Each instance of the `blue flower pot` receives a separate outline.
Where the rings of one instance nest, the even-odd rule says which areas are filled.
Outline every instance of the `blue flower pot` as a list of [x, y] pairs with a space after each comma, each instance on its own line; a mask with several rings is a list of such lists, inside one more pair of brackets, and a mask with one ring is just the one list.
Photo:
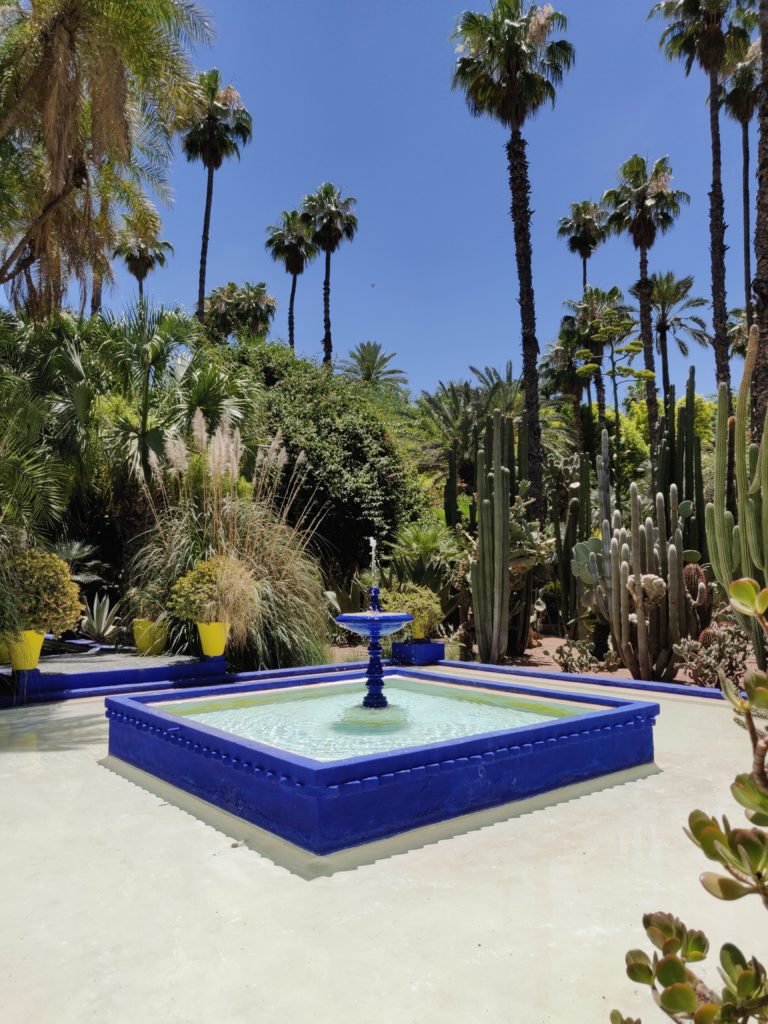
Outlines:
[[445, 647], [444, 643], [427, 640], [417, 640], [408, 642], [393, 642], [392, 647], [392, 660], [397, 663], [418, 666], [434, 664], [445, 659]]

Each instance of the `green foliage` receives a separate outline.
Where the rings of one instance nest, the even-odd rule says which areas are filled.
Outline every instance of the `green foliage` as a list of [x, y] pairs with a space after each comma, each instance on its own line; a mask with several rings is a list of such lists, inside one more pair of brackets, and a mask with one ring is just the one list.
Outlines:
[[366, 562], [369, 536], [386, 539], [419, 510], [420, 497], [416, 478], [366, 392], [366, 388], [304, 360], [295, 358], [284, 346], [268, 345], [250, 349], [245, 354], [257, 380], [265, 386], [266, 419], [269, 431], [279, 432], [286, 450], [289, 471], [301, 456], [304, 465], [298, 505], [311, 505], [322, 516], [317, 530], [329, 560], [337, 562], [343, 574]]
[[263, 281], [256, 284], [246, 282], [241, 285], [231, 282], [210, 292], [205, 301], [205, 327], [210, 340], [216, 343], [224, 343], [229, 338], [263, 337], [267, 335], [276, 310], [276, 302], [273, 296], [268, 294], [266, 285]]
[[563, 672], [574, 674], [593, 674], [599, 672], [612, 672], [622, 664], [612, 651], [607, 658], [601, 660], [595, 657], [593, 643], [589, 641], [578, 641], [568, 638], [564, 643], [555, 649], [553, 657]]
[[102, 595], [96, 594], [91, 603], [86, 603], [85, 614], [80, 623], [80, 630], [84, 635], [97, 642], [107, 642], [114, 641], [119, 630], [119, 617], [121, 610], [120, 602], [111, 603], [108, 595]]
[[235, 622], [239, 611], [249, 612], [248, 603], [252, 594], [254, 582], [246, 568], [234, 558], [216, 556], [209, 560], [200, 562], [172, 586], [168, 610], [176, 619], [197, 622]]
[[65, 562], [53, 554], [34, 548], [23, 548], [11, 553], [6, 564], [9, 585], [21, 629], [59, 634], [77, 625], [82, 609], [78, 587], [70, 578], [69, 568]]
[[712, 688], [720, 686], [720, 672], [724, 673], [729, 679], [738, 682], [743, 678], [750, 650], [749, 638], [736, 622], [727, 622], [707, 627], [700, 635], [698, 639], [688, 638], [681, 641], [674, 649], [684, 673], [693, 684]]
[[405, 635], [415, 639], [432, 638], [438, 636], [443, 619], [443, 614], [438, 596], [428, 588], [406, 583], [395, 589], [381, 589], [381, 606], [383, 611], [404, 612], [413, 615], [413, 622], [408, 626]]

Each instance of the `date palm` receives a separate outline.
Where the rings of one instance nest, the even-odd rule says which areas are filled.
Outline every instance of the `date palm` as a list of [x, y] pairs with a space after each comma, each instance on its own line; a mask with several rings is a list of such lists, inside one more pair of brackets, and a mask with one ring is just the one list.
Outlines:
[[732, 55], [721, 93], [721, 102], [727, 114], [740, 125], [742, 141], [742, 207], [745, 307], [748, 331], [752, 325], [753, 319], [752, 294], [751, 235], [751, 216], [750, 125], [754, 117], [758, 102], [758, 90], [760, 78], [761, 51], [758, 43], [746, 47], [740, 46], [738, 52]]
[[726, 231], [722, 177], [722, 152], [719, 115], [721, 79], [728, 51], [749, 37], [746, 29], [732, 18], [736, 7], [734, 0], [663, 0], [652, 7], [651, 16], [660, 15], [669, 22], [662, 35], [660, 44], [669, 60], [681, 60], [687, 76], [697, 63], [707, 76], [709, 85], [709, 109], [712, 179], [709, 202], [713, 337], [717, 381], [730, 384], [727, 329], [728, 319], [725, 260], [726, 248]]
[[[664, 403], [667, 407], [671, 386], [669, 369], [668, 344], [670, 339], [675, 341], [681, 354], [687, 359], [689, 355], [689, 340], [705, 348], [710, 344], [711, 338], [703, 319], [692, 311], [707, 307], [708, 299], [691, 295], [695, 280], [691, 275], [678, 279], [672, 271], [664, 273], [654, 273], [651, 277], [651, 300], [657, 351], [661, 359]], [[633, 287], [632, 294], [638, 298], [637, 290]]]
[[22, 146], [42, 149], [45, 183], [0, 259], [0, 283], [11, 281], [41, 259], [51, 238], [65, 250], [72, 244], [68, 234], [83, 227], [65, 208], [70, 197], [85, 191], [94, 167], [107, 158], [124, 166], [132, 161], [140, 137], [152, 138], [158, 162], [170, 156], [170, 142], [178, 113], [188, 97], [190, 71], [186, 50], [210, 38], [210, 24], [190, 0], [123, 0], [119, 3], [102, 3], [91, 0], [38, 0], [31, 4], [3, 4], [4, 23], [0, 46], [0, 141], [12, 137]]
[[352, 197], [345, 197], [333, 184], [326, 182], [320, 186], [316, 192], [305, 197], [302, 209], [303, 218], [310, 231], [312, 243], [325, 254], [325, 268], [323, 290], [324, 315], [323, 360], [327, 365], [331, 363], [333, 350], [330, 311], [330, 290], [331, 258], [344, 240], [352, 241], [357, 231], [358, 221], [354, 211], [357, 200]]
[[470, 112], [475, 116], [487, 115], [500, 122], [510, 133], [506, 148], [517, 266], [522, 333], [523, 371], [534, 516], [541, 518], [543, 512], [541, 424], [538, 383], [538, 345], [532, 266], [530, 180], [523, 126], [546, 104], [554, 105], [557, 87], [574, 62], [574, 47], [564, 39], [551, 39], [553, 33], [567, 27], [567, 19], [548, 4], [538, 5], [527, 0], [496, 0], [489, 15], [467, 11], [460, 16], [454, 35], [459, 42], [459, 54], [453, 74], [453, 88], [464, 92]]
[[206, 271], [215, 172], [220, 169], [225, 159], [240, 156], [240, 147], [249, 143], [252, 138], [252, 117], [244, 106], [238, 93], [231, 85], [222, 88], [220, 72], [216, 68], [200, 74], [198, 81], [198, 92], [193, 110], [186, 125], [182, 143], [183, 151], [190, 162], [201, 161], [207, 173], [204, 215], [199, 274], [197, 306], [197, 317], [202, 322], [204, 318]]
[[407, 377], [403, 371], [389, 365], [396, 356], [396, 353], [385, 354], [380, 343], [367, 341], [358, 344], [350, 351], [348, 360], [343, 363], [342, 370], [346, 377], [376, 386], [388, 385], [393, 386], [406, 385]]
[[294, 308], [298, 277], [303, 273], [307, 265], [317, 256], [318, 248], [311, 239], [308, 227], [299, 210], [282, 211], [280, 222], [275, 225], [268, 226], [266, 247], [275, 262], [282, 263], [286, 271], [292, 278], [288, 312], [289, 345], [292, 350], [295, 346], [295, 321]]
[[[646, 372], [655, 373], [652, 307], [653, 285], [649, 275], [648, 258], [658, 236], [669, 231], [679, 216], [682, 206], [690, 201], [688, 194], [672, 188], [672, 169], [667, 157], [659, 158], [651, 168], [644, 157], [635, 154], [620, 168], [618, 185], [604, 194], [603, 203], [608, 212], [607, 228], [610, 232], [619, 235], [628, 235], [639, 255], [639, 280], [634, 287], [639, 303], [640, 335]], [[649, 433], [652, 473], [655, 480], [658, 409], [656, 380], [649, 377], [646, 381], [646, 397], [649, 419]]]
[[147, 276], [158, 267], [165, 267], [168, 255], [173, 255], [173, 246], [168, 242], [163, 240], [142, 237], [128, 230], [119, 241], [114, 250], [114, 255], [123, 260], [128, 271], [137, 280], [139, 301], [144, 302], [144, 282]]
[[560, 219], [558, 227], [558, 237], [567, 240], [569, 251], [580, 256], [582, 263], [582, 291], [586, 292], [588, 285], [588, 262], [605, 237], [605, 212], [600, 205], [588, 200], [572, 204], [569, 216]]

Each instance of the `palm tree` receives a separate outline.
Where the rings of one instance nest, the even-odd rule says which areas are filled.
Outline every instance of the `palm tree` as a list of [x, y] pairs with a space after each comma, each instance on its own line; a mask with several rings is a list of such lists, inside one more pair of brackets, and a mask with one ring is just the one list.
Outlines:
[[385, 385], [394, 386], [405, 385], [408, 379], [402, 370], [388, 366], [395, 357], [397, 353], [385, 354], [380, 343], [367, 341], [359, 344], [349, 352], [349, 358], [342, 366], [342, 372], [349, 378], [373, 385], [380, 386]]
[[[753, 289], [760, 339], [752, 375], [752, 394], [755, 405], [754, 423], [763, 424], [768, 408], [768, 60], [761, 61], [758, 97], [758, 123], [759, 127], [757, 209], [755, 235], [755, 259], [756, 265]], [[758, 10], [761, 52], [768, 53], [768, 0], [759, 0]]]
[[228, 284], [213, 290], [205, 300], [205, 321], [206, 333], [210, 340], [223, 343], [232, 335], [241, 340], [254, 337], [261, 338], [267, 335], [276, 310], [276, 301], [268, 292], [265, 282], [252, 283], [246, 282], [239, 286], [232, 281]]
[[[646, 372], [655, 374], [652, 308], [653, 285], [648, 270], [648, 255], [658, 236], [669, 231], [679, 215], [682, 206], [690, 201], [688, 194], [672, 188], [672, 169], [667, 157], [660, 158], [650, 169], [645, 158], [635, 154], [620, 168], [618, 185], [604, 194], [603, 203], [608, 211], [607, 227], [611, 233], [628, 235], [639, 254], [640, 277], [634, 289], [639, 301], [640, 332]], [[657, 439], [658, 411], [657, 388], [655, 380], [649, 376], [646, 382], [646, 396], [649, 418], [649, 439], [652, 473], [655, 479], [655, 455]]]
[[713, 324], [713, 342], [717, 381], [730, 383], [727, 328], [728, 320], [725, 261], [726, 247], [726, 230], [722, 181], [722, 158], [719, 114], [720, 106], [720, 80], [728, 51], [749, 37], [746, 30], [731, 19], [735, 0], [662, 0], [652, 8], [651, 15], [662, 15], [669, 23], [663, 33], [660, 44], [670, 60], [681, 59], [687, 76], [695, 64], [699, 65], [708, 77], [712, 180], [710, 194], [710, 240]]
[[174, 253], [173, 246], [168, 242], [163, 240], [142, 238], [128, 231], [121, 238], [115, 248], [114, 255], [122, 259], [128, 271], [137, 280], [139, 303], [144, 301], [144, 282], [148, 274], [158, 267], [165, 267], [167, 260], [167, 256]]
[[595, 393], [598, 409], [598, 424], [600, 432], [607, 429], [605, 383], [602, 369], [603, 365], [605, 338], [601, 330], [606, 316], [610, 313], [623, 315], [626, 311], [623, 294], [619, 288], [615, 286], [607, 291], [594, 287], [588, 287], [580, 301], [576, 302], [569, 300], [565, 304], [573, 323], [579, 342], [579, 349], [590, 352], [588, 365], [593, 366], [592, 377], [595, 382]]
[[294, 308], [298, 277], [303, 273], [306, 267], [317, 255], [318, 249], [309, 236], [309, 229], [299, 210], [282, 211], [280, 222], [276, 225], [270, 225], [267, 229], [268, 234], [266, 246], [274, 261], [282, 263], [292, 279], [288, 313], [289, 344], [292, 350], [295, 346], [295, 327]]
[[[0, 260], [0, 283], [9, 282], [46, 256], [47, 247], [60, 233], [50, 229], [71, 196], [83, 192], [94, 168], [107, 158], [123, 166], [131, 163], [142, 140], [151, 140], [157, 162], [170, 157], [170, 144], [178, 114], [188, 94], [190, 68], [185, 51], [211, 37], [210, 24], [188, 0], [123, 0], [119, 3], [94, 3], [90, 0], [48, 0], [44, 3], [4, 5], [2, 40], [0, 44], [0, 141], [13, 137], [20, 145], [43, 150], [44, 183]], [[73, 229], [64, 221], [60, 228]]]
[[742, 45], [727, 70], [727, 76], [721, 91], [721, 102], [727, 114], [740, 125], [742, 140], [742, 203], [745, 306], [748, 331], [753, 322], [751, 248], [751, 218], [750, 125], [757, 109], [761, 58], [760, 46], [754, 44], [745, 49]]
[[560, 218], [557, 237], [567, 239], [569, 251], [580, 256], [582, 261], [582, 291], [586, 292], [588, 285], [588, 261], [605, 238], [605, 212], [600, 205], [588, 200], [571, 204], [570, 216]]
[[[689, 357], [688, 340], [704, 347], [708, 346], [712, 339], [701, 316], [691, 315], [691, 311], [707, 307], [708, 301], [704, 298], [691, 295], [695, 279], [691, 275], [678, 279], [672, 271], [664, 273], [654, 273], [651, 277], [651, 301], [657, 351], [661, 358], [664, 404], [667, 408], [671, 388], [668, 353], [668, 339], [672, 338], [685, 358]], [[632, 288], [632, 294], [638, 298], [637, 288]]]
[[200, 74], [198, 81], [198, 96], [194, 111], [186, 128], [181, 146], [189, 162], [200, 161], [206, 169], [207, 180], [198, 287], [197, 316], [202, 323], [204, 316], [206, 269], [213, 193], [214, 175], [221, 167], [225, 159], [235, 156], [239, 159], [241, 146], [249, 143], [252, 138], [252, 117], [243, 105], [240, 96], [231, 85], [222, 88], [220, 72], [216, 68]]
[[511, 208], [514, 231], [522, 331], [523, 374], [528, 432], [529, 460], [534, 516], [541, 519], [543, 511], [541, 427], [537, 367], [539, 348], [536, 332], [535, 300], [532, 273], [530, 181], [523, 126], [547, 103], [554, 104], [557, 86], [574, 61], [574, 48], [564, 39], [551, 40], [552, 32], [566, 28], [567, 19], [549, 5], [537, 5], [526, 0], [497, 0], [489, 15], [467, 11], [461, 15], [454, 35], [459, 41], [460, 53], [454, 70], [453, 88], [464, 91], [470, 112], [475, 116], [490, 115], [510, 131], [507, 153]]
[[358, 220], [353, 211], [357, 201], [352, 197], [343, 197], [341, 191], [328, 181], [320, 186], [316, 192], [305, 197], [302, 209], [303, 218], [311, 233], [311, 240], [325, 255], [325, 270], [323, 290], [324, 313], [323, 362], [330, 365], [332, 358], [332, 343], [330, 309], [330, 286], [331, 256], [339, 247], [343, 240], [352, 240], [357, 232]]

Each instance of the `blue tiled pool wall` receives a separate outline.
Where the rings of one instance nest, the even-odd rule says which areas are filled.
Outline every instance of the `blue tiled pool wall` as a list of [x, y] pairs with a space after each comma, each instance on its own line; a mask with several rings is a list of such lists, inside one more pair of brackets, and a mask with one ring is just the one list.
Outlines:
[[[390, 753], [323, 764], [233, 736], [151, 706], [153, 702], [277, 688], [275, 681], [171, 692], [160, 697], [138, 696], [106, 699], [112, 755], [314, 853], [325, 854], [474, 811], [528, 797], [605, 774], [653, 762], [653, 726], [659, 705], [577, 694], [552, 693], [531, 687], [492, 684], [492, 688], [511, 693], [602, 705], [601, 709], [505, 733], [494, 733]], [[277, 686], [309, 685], [346, 676], [347, 672], [285, 677]], [[416, 679], [434, 675], [440, 682], [462, 686], [464, 681], [449, 676], [399, 669], [396, 674]]]

